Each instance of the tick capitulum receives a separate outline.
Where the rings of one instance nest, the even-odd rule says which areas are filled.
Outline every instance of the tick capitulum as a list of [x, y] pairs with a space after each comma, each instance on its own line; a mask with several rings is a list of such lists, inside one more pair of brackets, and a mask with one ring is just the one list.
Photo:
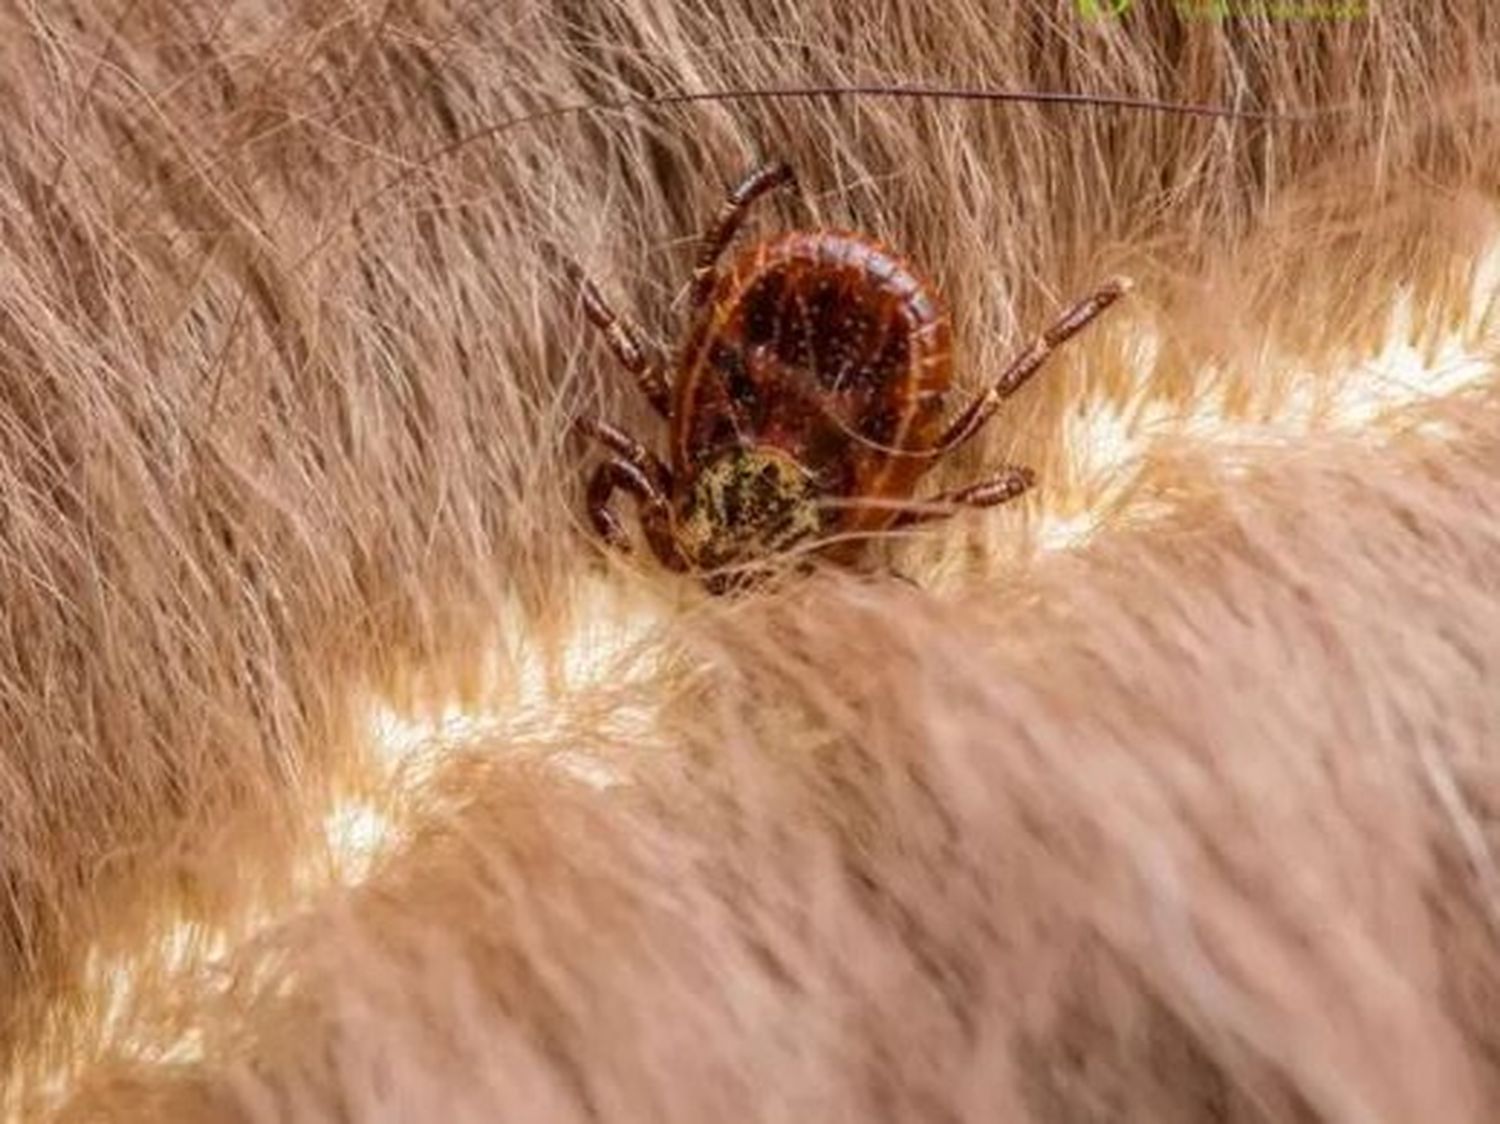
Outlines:
[[636, 330], [609, 309], [595, 286], [573, 268], [586, 313], [669, 427], [670, 465], [618, 428], [595, 418], [581, 418], [578, 427], [612, 454], [595, 468], [586, 493], [590, 520], [608, 544], [629, 550], [629, 539], [610, 502], [617, 489], [636, 498], [647, 543], [664, 566], [701, 575], [712, 592], [731, 588], [788, 551], [848, 564], [881, 532], [1015, 499], [1035, 482], [1031, 469], [1006, 464], [992, 477], [955, 491], [914, 501], [915, 485], [942, 457], [966, 444], [1061, 344], [1082, 330], [1129, 289], [1127, 279], [1110, 280], [1072, 307], [949, 422], [942, 419], [953, 372], [950, 318], [935, 288], [887, 248], [858, 234], [836, 231], [792, 231], [757, 241], [722, 269], [720, 262], [751, 205], [770, 190], [794, 182], [788, 165], [772, 162], [753, 171], [733, 190], [703, 239], [691, 291], [688, 330], [668, 380], [660, 361], [647, 355]]

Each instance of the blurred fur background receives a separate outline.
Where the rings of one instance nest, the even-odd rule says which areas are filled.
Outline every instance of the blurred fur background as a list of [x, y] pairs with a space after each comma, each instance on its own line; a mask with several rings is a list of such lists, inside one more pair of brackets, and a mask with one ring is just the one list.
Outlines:
[[[0, 1113], [24, 1121], [806, 1120], [1479, 1121], [1500, 1112], [1500, 826], [1500, 390], [1494, 382], [1500, 19], [1484, 0], [1386, 1], [1351, 19], [1186, 18], [1165, 1], [1090, 20], [1067, 0], [799, 2], [344, 0], [50, 0], [0, 6]], [[584, 451], [565, 435], [575, 413], [596, 408], [657, 442], [661, 431], [591, 331], [545, 247], [562, 246], [664, 347], [673, 343], [695, 236], [745, 167], [775, 154], [796, 164], [804, 190], [763, 209], [751, 230], [826, 222], [877, 234], [935, 277], [954, 308], [964, 387], [976, 388], [1068, 300], [1110, 272], [1138, 279], [1130, 301], [1063, 354], [935, 486], [1007, 459], [1035, 464], [1042, 483], [1027, 505], [963, 518], [883, 549], [921, 584], [826, 574], [749, 602], [717, 602], [644, 563], [605, 558], [579, 519]], [[550, 106], [688, 89], [857, 80], [1065, 89], [1283, 109], [1355, 105], [1296, 125], [1194, 120], [1122, 111], [849, 99], [724, 103], [497, 124]]]

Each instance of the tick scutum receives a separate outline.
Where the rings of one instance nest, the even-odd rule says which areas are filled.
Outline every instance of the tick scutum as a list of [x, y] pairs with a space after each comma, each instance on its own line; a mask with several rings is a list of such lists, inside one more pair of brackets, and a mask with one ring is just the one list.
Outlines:
[[765, 560], [818, 533], [821, 526], [817, 483], [807, 470], [781, 449], [768, 446], [728, 449], [703, 464], [686, 491], [676, 517], [678, 540], [696, 568], [709, 570]]

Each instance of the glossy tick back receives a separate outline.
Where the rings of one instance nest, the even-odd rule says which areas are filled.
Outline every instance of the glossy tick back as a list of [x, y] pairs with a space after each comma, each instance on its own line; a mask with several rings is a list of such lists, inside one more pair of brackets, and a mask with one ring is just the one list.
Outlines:
[[670, 427], [670, 465], [619, 429], [594, 418], [579, 419], [578, 428], [610, 450], [590, 478], [587, 501], [591, 522], [607, 543], [628, 550], [628, 536], [609, 503], [617, 489], [636, 498], [646, 539], [663, 566], [700, 575], [715, 593], [755, 579], [776, 556], [789, 552], [844, 563], [854, 562], [870, 538], [887, 530], [947, 516], [959, 508], [1000, 505], [1024, 493], [1035, 479], [1026, 467], [1004, 465], [994, 477], [956, 491], [914, 502], [915, 485], [937, 461], [975, 436], [1005, 399], [1028, 380], [1059, 345], [1083, 329], [1128, 290], [1128, 280], [1111, 280], [1070, 309], [950, 422], [943, 421], [953, 374], [951, 320], [936, 290], [889, 250], [857, 233], [795, 230], [755, 242], [723, 269], [720, 262], [752, 203], [771, 189], [794, 182], [787, 165], [773, 162], [752, 172], [734, 189], [705, 236], [693, 278], [689, 328], [668, 381], [660, 362], [647, 357], [635, 329], [612, 314], [594, 285], [575, 270], [585, 311]]

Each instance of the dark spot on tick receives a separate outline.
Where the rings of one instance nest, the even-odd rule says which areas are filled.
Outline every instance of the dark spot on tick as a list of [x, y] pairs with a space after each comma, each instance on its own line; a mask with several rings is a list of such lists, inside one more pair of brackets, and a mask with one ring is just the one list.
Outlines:
[[721, 373], [725, 380], [730, 399], [733, 403], [743, 406], [750, 405], [756, 398], [756, 388], [747, 368], [743, 354], [739, 348], [717, 341], [710, 352], [709, 361], [712, 367]]
[[711, 447], [719, 447], [735, 442], [737, 431], [734, 419], [727, 413], [722, 413], [714, 416], [711, 430], [709, 443]]
[[743, 299], [745, 340], [751, 345], [769, 343], [777, 334], [778, 326], [783, 317], [783, 306], [785, 291], [785, 278], [783, 272], [776, 271], [768, 273], [753, 285]]

